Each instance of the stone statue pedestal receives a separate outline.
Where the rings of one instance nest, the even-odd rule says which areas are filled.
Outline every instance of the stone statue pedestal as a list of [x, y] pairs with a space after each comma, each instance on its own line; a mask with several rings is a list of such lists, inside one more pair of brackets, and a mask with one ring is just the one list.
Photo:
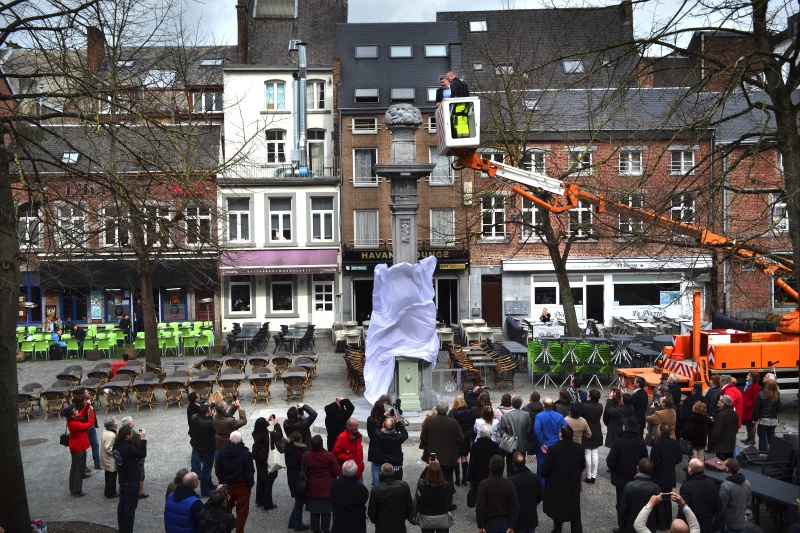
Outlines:
[[397, 398], [401, 400], [403, 409], [416, 410], [422, 409], [419, 397], [420, 384], [419, 375], [419, 368], [420, 360], [412, 358], [398, 357], [396, 360], [396, 371], [395, 376], [396, 392]]

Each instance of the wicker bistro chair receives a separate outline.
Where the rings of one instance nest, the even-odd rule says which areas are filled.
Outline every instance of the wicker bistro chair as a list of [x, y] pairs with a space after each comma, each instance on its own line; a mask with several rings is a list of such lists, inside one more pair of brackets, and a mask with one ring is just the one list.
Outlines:
[[286, 391], [286, 400], [288, 404], [292, 398], [299, 398], [302, 402], [305, 390], [304, 386], [305, 378], [301, 376], [292, 376], [290, 377], [282, 378], [283, 380]]
[[259, 353], [250, 357], [248, 361], [251, 367], [251, 371], [255, 372], [257, 368], [269, 366], [270, 364], [270, 355], [263, 353]]
[[37, 417], [34, 412], [34, 408], [37, 404], [37, 398], [29, 393], [21, 392], [18, 395], [17, 407], [18, 417], [22, 415], [26, 416], [27, 421], [30, 422], [30, 417], [32, 416]]
[[501, 357], [496, 360], [495, 365], [492, 369], [494, 385], [497, 391], [499, 381], [510, 381], [512, 384], [512, 388], [515, 392], [515, 374], [517, 370], [517, 364], [510, 357]]
[[223, 363], [222, 359], [208, 358], [201, 362], [201, 368], [205, 370], [212, 370], [215, 376], [219, 375], [219, 374], [222, 369]]
[[177, 370], [162, 380], [162, 386], [165, 396], [165, 410], [168, 410], [170, 403], [177, 403], [180, 410], [182, 407], [183, 395], [192, 376], [188, 370]]
[[61, 418], [61, 410], [68, 401], [68, 392], [48, 390], [42, 390], [41, 397], [44, 402], [44, 407], [45, 421], [47, 420], [49, 415], [55, 413], [58, 417], [60, 421]]
[[40, 383], [36, 382], [26, 383], [21, 389], [21, 392], [28, 394], [34, 397], [40, 413], [44, 412], [41, 402], [41, 393], [44, 388]]
[[344, 360], [347, 370], [349, 382], [351, 388], [356, 396], [360, 395], [360, 392], [365, 385], [363, 372], [364, 368], [365, 358], [363, 349], [359, 348], [348, 347], [344, 356]]
[[253, 403], [255, 407], [259, 399], [264, 399], [269, 407], [270, 401], [270, 390], [273, 374], [272, 370], [268, 366], [254, 367], [249, 379], [251, 389], [253, 393]]
[[106, 403], [106, 414], [108, 414], [111, 409], [116, 408], [120, 414], [124, 407], [124, 403], [127, 393], [128, 387], [121, 382], [107, 382], [102, 390]]
[[148, 406], [151, 412], [153, 411], [153, 405], [155, 402], [155, 392], [157, 381], [150, 381], [144, 382], [140, 381], [138, 382], [134, 382], [131, 386], [132, 391], [133, 391], [136, 403], [136, 412], [139, 413], [140, 407], [144, 405]]
[[235, 369], [237, 373], [244, 374], [247, 362], [246, 357], [243, 353], [240, 357], [236, 357], [241, 354], [236, 354], [228, 358], [224, 362], [226, 369]]
[[281, 374], [289, 368], [293, 364], [290, 358], [285, 356], [277, 355], [272, 358], [272, 363], [274, 368], [275, 374], [276, 379], [280, 378]]
[[101, 386], [105, 384], [109, 379], [109, 371], [105, 369], [101, 368], [94, 368], [87, 371], [87, 378], [93, 378], [99, 380]]
[[122, 373], [118, 373], [106, 383], [106, 387], [111, 386], [117, 387], [121, 389], [123, 397], [128, 400], [129, 405], [131, 403], [129, 393], [130, 395], [130, 387], [133, 381], [132, 376]]
[[298, 355], [301, 357], [307, 358], [311, 360], [313, 364], [312, 371], [312, 377], [316, 377], [317, 369], [318, 355], [313, 351], [308, 350], [299, 353]]
[[306, 390], [307, 392], [312, 383], [312, 379], [314, 376], [314, 361], [307, 357], [297, 357], [294, 361], [292, 368], [296, 367], [300, 367], [305, 369], [307, 374], [306, 381]]
[[[241, 377], [242, 373], [236, 368], [228, 368], [223, 369], [217, 381], [220, 387], [223, 397], [227, 399], [234, 396], [238, 396], [241, 383]], [[235, 376], [235, 378], [227, 377], [228, 376]]]

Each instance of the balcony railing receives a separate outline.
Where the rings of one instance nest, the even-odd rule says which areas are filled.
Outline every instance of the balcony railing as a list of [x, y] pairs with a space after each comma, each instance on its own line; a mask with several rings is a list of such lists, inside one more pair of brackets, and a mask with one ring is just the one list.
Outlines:
[[271, 162], [266, 160], [248, 159], [232, 163], [224, 172], [225, 177], [231, 179], [292, 179], [315, 178], [327, 178], [339, 176], [338, 158], [329, 158], [315, 159], [309, 163], [311, 167], [309, 175], [301, 175], [300, 171], [289, 162]]

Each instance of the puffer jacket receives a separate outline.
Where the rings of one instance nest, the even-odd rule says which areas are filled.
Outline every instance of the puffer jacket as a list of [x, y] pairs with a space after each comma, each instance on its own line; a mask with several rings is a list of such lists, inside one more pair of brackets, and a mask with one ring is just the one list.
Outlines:
[[394, 429], [390, 431], [381, 430], [370, 436], [371, 441], [377, 445], [379, 456], [381, 463], [388, 463], [394, 466], [403, 466], [403, 456], [402, 445], [408, 438], [408, 433], [403, 423], [398, 423]]
[[756, 399], [752, 415], [754, 421], [763, 418], [777, 418], [778, 413], [781, 412], [781, 406], [780, 397], [779, 395], [776, 402], [769, 401], [764, 391], [760, 391]]
[[462, 429], [462, 433], [466, 436], [471, 435], [475, 419], [471, 410], [467, 406], [456, 410], [451, 410], [448, 415], [449, 416], [457, 421]]
[[745, 514], [745, 510], [749, 505], [751, 501], [751, 486], [742, 473], [737, 473], [727, 477], [720, 487], [719, 491], [722, 508], [717, 516], [720, 525], [731, 530], [735, 530], [743, 528], [746, 522]]

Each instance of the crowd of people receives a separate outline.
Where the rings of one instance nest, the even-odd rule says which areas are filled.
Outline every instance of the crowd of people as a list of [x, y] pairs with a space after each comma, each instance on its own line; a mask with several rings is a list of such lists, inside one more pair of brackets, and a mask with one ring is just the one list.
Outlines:
[[[405, 480], [403, 445], [409, 436], [400, 406], [386, 394], [375, 402], [365, 425], [369, 441], [367, 452], [352, 402], [340, 396], [324, 408], [327, 442], [310, 432], [318, 413], [306, 403], [290, 407], [282, 424], [276, 414], [256, 419], [248, 446], [240, 430], [247, 424], [246, 413], [237, 399], [229, 403], [217, 392], [203, 403], [192, 393], [187, 411], [192, 470], [179, 470], [166, 492], [164, 523], [166, 532], [244, 531], [255, 485], [255, 506], [269, 512], [279, 507], [273, 499], [273, 486], [283, 468], [293, 502], [286, 525], [295, 531], [334, 532], [365, 532], [368, 519], [382, 533], [404, 533], [410, 521], [426, 533], [447, 533], [454, 520], [456, 486], [469, 486], [466, 499], [481, 533], [536, 531], [539, 503], [558, 533], [567, 521], [572, 532], [582, 532], [581, 495], [583, 486], [597, 481], [600, 446], [609, 448], [605, 467], [616, 490], [617, 532], [673, 531], [684, 532], [741, 531], [750, 501], [750, 484], [739, 471], [737, 432], [745, 424], [747, 435], [743, 443], [767, 450], [781, 408], [778, 388], [773, 376], [760, 377], [756, 371], [749, 372], [743, 394], [729, 375], [716, 376], [704, 394], [698, 385], [683, 399], [676, 375], [669, 376], [648, 395], [643, 378], [636, 378], [633, 394], [612, 388], [603, 407], [598, 389], [584, 390], [577, 375], [555, 400], [533, 392], [525, 406], [520, 395], [503, 394], [495, 408], [488, 391], [477, 386], [448, 404], [442, 401], [423, 419], [419, 445], [425, 467], [418, 480]], [[69, 485], [72, 496], [83, 497], [82, 480], [92, 474], [86, 466], [90, 447], [96, 468], [105, 471], [105, 498], [118, 498], [118, 527], [121, 532], [132, 532], [138, 500], [149, 496], [145, 491], [146, 432], [136, 431], [132, 417], [106, 418], [100, 438], [89, 392], [78, 390], [66, 412], [71, 458]], [[704, 474], [706, 452], [724, 460], [727, 477], [721, 486]], [[677, 492], [676, 466], [690, 453], [685, 479]], [[690, 452], [680, 444], [681, 438], [690, 445]]]

